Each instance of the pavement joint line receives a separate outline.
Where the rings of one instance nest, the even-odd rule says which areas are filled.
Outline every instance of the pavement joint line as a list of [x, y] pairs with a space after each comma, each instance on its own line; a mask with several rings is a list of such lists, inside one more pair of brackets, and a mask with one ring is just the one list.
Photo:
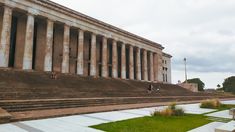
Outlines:
[[96, 119], [110, 122], [114, 122], [111, 120], [105, 119], [97, 117], [95, 117], [87, 115], [80, 115], [82, 116]]
[[120, 111], [120, 113], [124, 113], [136, 115], [145, 116], [150, 116], [148, 115], [141, 114], [137, 113], [134, 113], [130, 112]]
[[17, 123], [12, 123], [12, 125], [16, 126], [29, 132], [44, 132], [41, 130], [33, 127], [20, 122], [15, 122]]

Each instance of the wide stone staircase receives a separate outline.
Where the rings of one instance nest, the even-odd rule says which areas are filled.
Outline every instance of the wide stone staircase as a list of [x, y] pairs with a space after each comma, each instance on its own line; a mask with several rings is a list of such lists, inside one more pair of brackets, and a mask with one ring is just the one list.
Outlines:
[[49, 109], [72, 108], [80, 107], [99, 106], [114, 105], [127, 104], [150, 103], [162, 102], [177, 101], [182, 101], [199, 100], [209, 98], [225, 98], [220, 95], [200, 93], [194, 93], [187, 90], [179, 86], [170, 84], [163, 84], [159, 83], [153, 84], [155, 89], [159, 89], [159, 91], [151, 93], [148, 93], [147, 90], [150, 83], [149, 82], [135, 81], [117, 79], [95, 78], [87, 77], [83, 77], [75, 75], [70, 75], [58, 74], [58, 79], [51, 79], [51, 74], [43, 72], [28, 72], [12, 70], [0, 70], [0, 107], [10, 112], [37, 110]]

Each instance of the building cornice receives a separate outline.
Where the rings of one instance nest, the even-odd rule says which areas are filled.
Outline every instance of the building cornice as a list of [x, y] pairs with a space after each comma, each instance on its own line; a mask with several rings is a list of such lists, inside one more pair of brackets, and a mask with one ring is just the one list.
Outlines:
[[163, 56], [165, 57], [172, 58], [172, 55], [171, 55], [167, 53], [164, 53], [163, 51]]
[[76, 18], [94, 25], [100, 27], [101, 27], [112, 32], [114, 32], [122, 35], [127, 36], [133, 39], [144, 43], [149, 45], [160, 49], [163, 50], [164, 48], [161, 44], [157, 43], [139, 36], [124, 30], [109, 24], [96, 19], [88, 16], [79, 12], [76, 11], [69, 8], [56, 3], [49, 0], [30, 0], [28, 1], [33, 2], [41, 5], [42, 6], [49, 8], [56, 11]]

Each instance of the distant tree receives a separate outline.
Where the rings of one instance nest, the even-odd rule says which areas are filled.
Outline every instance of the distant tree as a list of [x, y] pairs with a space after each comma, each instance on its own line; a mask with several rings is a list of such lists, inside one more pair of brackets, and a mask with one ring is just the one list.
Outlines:
[[203, 84], [205, 83], [201, 81], [200, 78], [194, 78], [192, 79], [188, 79], [187, 82], [190, 83], [194, 83], [198, 84], [198, 91], [204, 91], [205, 84]]
[[231, 76], [231, 77], [226, 78], [223, 83], [223, 88], [225, 92], [230, 92], [235, 93], [235, 76]]
[[217, 87], [217, 89], [215, 90], [220, 91], [224, 91], [223, 86], [222, 88], [220, 84], [218, 84]]

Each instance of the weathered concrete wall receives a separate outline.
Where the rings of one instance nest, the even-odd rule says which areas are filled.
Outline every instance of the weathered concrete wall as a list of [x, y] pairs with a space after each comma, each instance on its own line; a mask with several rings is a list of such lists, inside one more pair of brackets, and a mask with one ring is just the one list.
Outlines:
[[17, 31], [16, 43], [15, 52], [15, 61], [14, 65], [15, 65], [14, 67], [18, 69], [22, 69], [23, 67], [23, 59], [24, 51], [25, 41], [26, 27], [26, 23], [27, 19], [26, 16], [20, 16], [19, 18], [18, 16]]
[[40, 19], [38, 20], [37, 21], [37, 29], [36, 44], [33, 46], [36, 46], [35, 61], [35, 70], [42, 71], [44, 71], [44, 55], [45, 51], [46, 39], [46, 33], [47, 25], [46, 20], [42, 20]]
[[118, 43], [117, 48], [117, 66], [118, 78], [121, 78], [121, 53], [122, 55], [121, 49], [121, 45], [122, 44]]
[[62, 68], [61, 70], [62, 63], [63, 47], [63, 38], [64, 30], [63, 25], [55, 24], [54, 29], [54, 36], [53, 51], [53, 71], [57, 72], [61, 72]]
[[[3, 8], [0, 8], [0, 36], [1, 36], [2, 27], [3, 25], [2, 26], [3, 22], [3, 10], [4, 12]], [[0, 38], [0, 39], [1, 39], [2, 38]]]
[[136, 53], [136, 48], [133, 47], [133, 66], [134, 78], [136, 81], [137, 77], [137, 62], [136, 64], [137, 60], [136, 56], [137, 58]]
[[153, 59], [153, 53], [151, 52], [149, 53], [149, 57], [150, 63], [149, 61], [150, 69], [149, 71], [150, 75], [150, 81], [152, 81], [153, 83], [154, 79], [154, 59], [153, 61], [154, 57]]
[[143, 62], [144, 59], [143, 54], [144, 56], [143, 51], [141, 48], [140, 58], [141, 70], [141, 80], [144, 80], [144, 60]]
[[108, 77], [112, 77], [112, 42], [109, 38], [108, 43], [108, 47], [107, 48], [108, 52], [107, 54], [108, 60]]
[[69, 68], [70, 66], [69, 71], [69, 72], [73, 74], [76, 74], [77, 64], [78, 47], [78, 30], [74, 29], [71, 29], [70, 32], [70, 43], [69, 47], [70, 51]]
[[[125, 58], [126, 60], [126, 78], [129, 79], [130, 79], [130, 55], [129, 50], [130, 52], [130, 48], [128, 45], [125, 50], [126, 54]], [[133, 66], [133, 65], [131, 62], [132, 66]], [[133, 62], [133, 61], [132, 60], [132, 62]]]
[[14, 68], [15, 58], [15, 49], [16, 41], [16, 37], [17, 33], [16, 35], [17, 27], [17, 17], [13, 16], [12, 17], [11, 31], [10, 42], [9, 57], [9, 65], [7, 66]]
[[151, 67], [150, 62], [150, 54], [151, 53], [147, 52], [147, 80], [151, 81], [150, 80], [151, 76], [150, 78], [151, 74], [150, 71], [150, 65]]
[[87, 76], [89, 75], [90, 66], [89, 68], [90, 60], [90, 49], [91, 37], [86, 31], [84, 34], [84, 75]]
[[102, 38], [99, 36], [97, 36], [96, 39], [96, 74], [97, 78], [99, 76], [101, 76], [101, 67], [102, 55], [101, 50], [102, 52]]

